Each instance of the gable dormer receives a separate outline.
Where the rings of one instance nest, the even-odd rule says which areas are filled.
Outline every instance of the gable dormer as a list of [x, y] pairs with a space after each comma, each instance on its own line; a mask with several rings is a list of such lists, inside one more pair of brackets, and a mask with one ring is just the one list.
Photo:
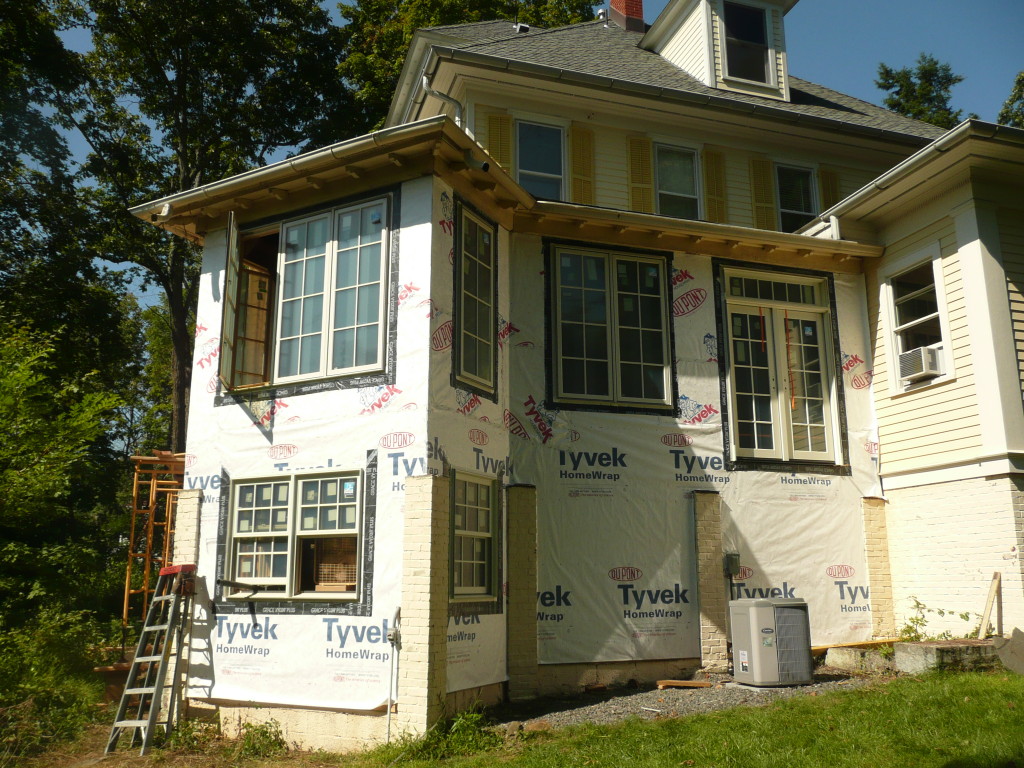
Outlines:
[[657, 53], [708, 87], [789, 101], [789, 93], [784, 28], [784, 16], [798, 0], [671, 0], [641, 41], [641, 47]]

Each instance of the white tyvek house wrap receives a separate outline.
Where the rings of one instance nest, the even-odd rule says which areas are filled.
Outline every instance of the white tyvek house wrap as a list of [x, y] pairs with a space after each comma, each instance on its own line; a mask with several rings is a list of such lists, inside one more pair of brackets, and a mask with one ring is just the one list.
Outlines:
[[845, 363], [844, 382], [852, 477], [725, 470], [717, 335], [711, 258], [677, 253], [672, 264], [672, 301], [680, 417], [545, 409], [545, 269], [540, 238], [520, 236], [513, 240], [512, 322], [520, 331], [512, 353], [510, 423], [513, 480], [538, 485], [539, 658], [546, 663], [699, 657], [699, 630], [691, 516], [692, 490], [713, 490], [722, 493], [724, 549], [740, 553], [744, 571], [732, 586], [734, 596], [800, 597], [809, 602], [813, 642], [819, 644], [859, 640], [870, 637], [870, 614], [863, 611], [869, 594], [860, 498], [879, 493], [871, 449], [875, 427], [868, 390], [858, 385], [870, 380], [864, 301], [859, 278], [836, 276], [837, 314]]
[[[434, 281], [430, 307], [431, 321], [430, 347], [431, 357], [429, 431], [437, 447], [428, 463], [431, 472], [445, 472], [444, 462], [455, 472], [469, 473], [483, 480], [494, 479], [501, 473], [507, 483], [508, 443], [507, 434], [503, 426], [501, 400], [507, 393], [507, 344], [500, 344], [497, 363], [498, 401], [453, 382], [454, 284], [454, 227], [455, 199], [451, 188], [441, 180], [434, 179], [435, 221], [433, 248]], [[447, 628], [447, 689], [452, 692], [507, 680], [506, 653], [506, 615], [502, 590], [500, 612], [449, 616]], [[508, 317], [508, 235], [500, 229], [497, 234], [498, 312], [501, 318]], [[515, 578], [503, 567], [501, 579]]]
[[[207, 359], [218, 347], [225, 258], [225, 233], [212, 233], [207, 240], [198, 309], [196, 366], [191, 396], [186, 487], [206, 488], [201, 514], [198, 608], [195, 621], [188, 695], [198, 698], [330, 708], [375, 709], [391, 697], [392, 650], [385, 636], [401, 600], [403, 509], [402, 481], [406, 475], [425, 473], [428, 441], [426, 422], [429, 320], [421, 304], [429, 296], [432, 203], [430, 179], [421, 179], [402, 186], [400, 224], [395, 233], [397, 275], [392, 275], [397, 323], [395, 384], [345, 389], [328, 382], [320, 391], [281, 396], [273, 402], [246, 406], [228, 396], [216, 403], [216, 360]], [[305, 600], [277, 601], [216, 599], [216, 613], [210, 608], [217, 578], [223, 578], [230, 481], [322, 473], [327, 469], [364, 471], [364, 502], [376, 491], [374, 516], [364, 504], [363, 552], [373, 560], [363, 575], [360, 605], [342, 601]]]

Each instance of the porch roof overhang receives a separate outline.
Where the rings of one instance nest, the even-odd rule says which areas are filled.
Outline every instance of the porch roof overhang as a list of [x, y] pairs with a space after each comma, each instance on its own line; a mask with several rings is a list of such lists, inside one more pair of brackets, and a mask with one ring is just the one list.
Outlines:
[[531, 206], [535, 201], [464, 131], [444, 115], [439, 116], [370, 133], [212, 183], [135, 206], [129, 210], [133, 215], [186, 239], [202, 243], [207, 230], [216, 227], [229, 210], [244, 212], [244, 218], [252, 220], [277, 211], [299, 208], [330, 197], [339, 198], [434, 173], [445, 177], [459, 193], [471, 198], [508, 227], [512, 209]]

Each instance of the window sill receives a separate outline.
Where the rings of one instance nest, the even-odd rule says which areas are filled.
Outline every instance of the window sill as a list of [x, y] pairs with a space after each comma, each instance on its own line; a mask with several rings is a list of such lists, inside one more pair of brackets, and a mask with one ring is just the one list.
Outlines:
[[938, 377], [907, 385], [901, 385], [898, 379], [895, 386], [891, 387], [889, 399], [897, 399], [925, 391], [939, 388], [944, 385], [957, 381], [956, 374], [948, 374]]
[[503, 607], [502, 601], [495, 595], [462, 595], [449, 597], [448, 616], [464, 616], [481, 614], [485, 615], [498, 614], [502, 613]]
[[839, 464], [827, 462], [810, 462], [806, 461], [740, 458], [725, 461], [725, 471], [752, 471], [775, 472], [781, 474], [848, 476], [852, 474], [852, 467], [848, 464]]

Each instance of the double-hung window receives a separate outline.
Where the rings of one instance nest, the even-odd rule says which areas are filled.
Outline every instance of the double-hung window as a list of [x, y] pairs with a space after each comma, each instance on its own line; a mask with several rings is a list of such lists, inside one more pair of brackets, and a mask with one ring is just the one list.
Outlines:
[[564, 149], [564, 131], [561, 127], [519, 120], [516, 124], [516, 151], [517, 179], [521, 186], [537, 198], [549, 200], [564, 200], [564, 180], [565, 176]]
[[451, 543], [451, 593], [453, 597], [493, 597], [497, 595], [497, 549], [498, 543], [497, 482], [484, 478], [456, 473], [453, 480]]
[[770, 56], [771, 48], [769, 42], [766, 9], [727, 1], [723, 5], [725, 34], [725, 66], [727, 76], [765, 84], [770, 83]]
[[[261, 594], [279, 597], [305, 595], [337, 598], [354, 597], [357, 591], [361, 524], [362, 482], [358, 473], [325, 476], [236, 482], [233, 487], [230, 521], [229, 568], [232, 580], [259, 588]], [[250, 595], [251, 591], [237, 587], [236, 594]]]
[[948, 334], [944, 310], [945, 305], [938, 246], [936, 245], [910, 255], [882, 271], [883, 305], [886, 309], [892, 342], [890, 347], [896, 360], [890, 366], [894, 373], [890, 382], [897, 391], [904, 391], [951, 375], [952, 364], [946, 351]]
[[815, 188], [812, 170], [808, 168], [777, 164], [775, 168], [775, 176], [779, 215], [779, 230], [785, 232], [795, 232], [817, 216], [817, 207], [815, 201]]
[[836, 444], [837, 427], [834, 422], [835, 379], [829, 289], [825, 278], [727, 268], [723, 272], [723, 304], [728, 343], [728, 381], [730, 396], [731, 450], [736, 459], [837, 462], [841, 456]]
[[558, 401], [659, 408], [671, 406], [671, 363], [666, 259], [657, 257], [562, 246], [554, 248], [555, 317], [553, 345], [556, 374], [555, 394]]
[[496, 256], [494, 228], [464, 206], [460, 206], [457, 235], [457, 337], [456, 346], [457, 368], [456, 378], [463, 383], [487, 393], [494, 393], [495, 386], [497, 314], [496, 309]]
[[383, 198], [312, 215], [240, 238], [233, 232], [229, 243], [220, 377], [229, 388], [293, 382], [311, 378], [350, 375], [378, 371], [384, 368], [388, 277], [388, 200]]
[[655, 145], [657, 199], [658, 213], [684, 219], [700, 219], [699, 196], [697, 182], [697, 154], [692, 150], [666, 145]]

